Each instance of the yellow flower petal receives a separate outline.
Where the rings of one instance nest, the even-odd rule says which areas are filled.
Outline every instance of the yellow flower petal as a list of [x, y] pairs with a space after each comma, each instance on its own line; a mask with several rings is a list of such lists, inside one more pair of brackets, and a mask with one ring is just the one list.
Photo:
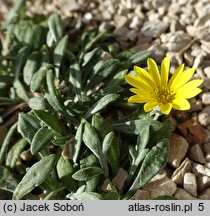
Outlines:
[[140, 79], [139, 77], [131, 75], [126, 75], [125, 78], [126, 81], [131, 85], [135, 87], [140, 89], [144, 89], [146, 91], [151, 91], [152, 89], [152, 87]]
[[148, 58], [147, 62], [148, 68], [148, 70], [156, 86], [159, 86], [160, 84], [160, 77], [159, 70], [156, 63], [153, 59], [149, 58]]
[[167, 115], [169, 114], [172, 108], [172, 104], [170, 103], [160, 103], [160, 108], [161, 112]]
[[135, 96], [131, 96], [128, 100], [128, 102], [135, 103], [143, 103], [147, 102], [147, 99], [143, 97], [138, 95], [133, 95]]
[[166, 88], [168, 81], [169, 71], [170, 65], [170, 61], [169, 57], [166, 56], [161, 63], [161, 87]]
[[154, 86], [155, 84], [155, 82], [152, 78], [150, 74], [145, 70], [144, 69], [137, 66], [134, 66], [134, 70], [137, 74], [144, 82], [149, 84], [150, 86]]
[[186, 110], [190, 109], [190, 104], [186, 99], [182, 98], [178, 97], [180, 98], [177, 98], [172, 101], [172, 106], [174, 109], [181, 110]]
[[182, 72], [176, 80], [176, 82], [174, 82], [173, 86], [170, 87], [172, 91], [173, 90], [176, 90], [181, 87], [191, 79], [195, 71], [195, 69], [194, 68], [190, 68]]
[[173, 87], [179, 77], [183, 71], [184, 67], [184, 64], [181, 65], [177, 68], [172, 76], [169, 81], [169, 84], [168, 84], [170, 88], [174, 88]]
[[134, 93], [138, 95], [142, 95], [143, 96], [146, 98], [150, 99], [152, 97], [152, 93], [148, 91], [145, 91], [142, 89], [130, 88], [129, 90]]
[[203, 83], [203, 80], [198, 79], [194, 80], [193, 80], [187, 83], [178, 89], [175, 94], [177, 95], [174, 97], [181, 97], [187, 99], [191, 98], [199, 94], [202, 90], [198, 88], [197, 87]]
[[144, 108], [145, 112], [149, 112], [150, 111], [157, 106], [158, 106], [159, 103], [156, 101], [147, 101], [147, 102], [144, 106]]

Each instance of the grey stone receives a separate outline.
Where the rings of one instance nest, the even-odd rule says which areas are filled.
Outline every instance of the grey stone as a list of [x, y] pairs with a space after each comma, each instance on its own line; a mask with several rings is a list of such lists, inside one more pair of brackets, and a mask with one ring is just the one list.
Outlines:
[[142, 24], [142, 22], [138, 16], [136, 15], [137, 16], [133, 16], [131, 21], [129, 25], [129, 28], [137, 30], [139, 30], [139, 29]]
[[182, 160], [185, 156], [187, 152], [189, 146], [187, 141], [181, 136], [174, 134], [172, 134], [170, 145], [169, 158], [168, 160], [171, 165], [176, 168], [179, 167]]
[[127, 32], [126, 37], [127, 39], [131, 41], [135, 41], [137, 39], [138, 33], [136, 30], [131, 30]]
[[177, 169], [176, 169], [171, 177], [172, 180], [179, 185], [182, 185], [183, 181], [184, 174], [188, 172], [191, 172], [192, 168], [192, 162], [188, 159], [190, 158], [185, 158], [185, 159]]
[[195, 144], [197, 145], [193, 145], [190, 149], [189, 154], [190, 159], [196, 162], [203, 164], [206, 162], [204, 155], [199, 144]]
[[176, 193], [175, 191], [174, 197], [179, 200], [196, 200], [199, 199], [189, 194], [188, 192], [181, 188], [177, 188]]
[[199, 99], [191, 98], [189, 102], [190, 102], [191, 108], [190, 107], [191, 112], [197, 111], [195, 112], [202, 110], [202, 101]]
[[166, 195], [172, 196], [175, 192], [177, 188], [176, 184], [169, 178], [164, 174], [159, 174], [153, 178], [150, 182], [146, 183], [143, 187], [143, 189], [149, 191], [151, 196], [151, 198], [153, 198], [157, 196]]
[[118, 188], [118, 189], [122, 189], [124, 185], [126, 179], [128, 175], [127, 171], [122, 168], [121, 167], [118, 171], [117, 175], [112, 179], [112, 184]]
[[205, 167], [202, 165], [197, 163], [193, 163], [193, 169], [192, 167], [193, 173], [195, 173], [197, 177], [200, 177], [206, 175]]
[[148, 37], [157, 38], [161, 33], [165, 32], [168, 27], [168, 23], [165, 23], [157, 19], [153, 20], [152, 20], [145, 22], [141, 30], [144, 35], [144, 36]]
[[210, 187], [210, 177], [206, 176], [200, 176], [202, 177], [198, 177], [197, 180], [197, 184], [198, 190], [199, 192], [204, 190]]
[[202, 98], [202, 102], [207, 105], [209, 105], [210, 103], [210, 92], [205, 92], [207, 93], [203, 93]]
[[140, 189], [138, 190], [137, 190], [135, 194], [129, 199], [133, 200], [150, 200], [151, 199], [150, 192], [145, 190]]
[[114, 21], [116, 28], [120, 28], [121, 27], [126, 25], [124, 24], [126, 24], [128, 20], [126, 16], [124, 16], [116, 14], [114, 17]]
[[210, 188], [209, 188], [205, 190], [198, 196], [200, 199], [206, 200], [210, 200]]
[[210, 80], [210, 66], [208, 66], [204, 68], [204, 73], [206, 74], [207, 78], [209, 78]]
[[193, 196], [195, 196], [196, 198], [197, 194], [197, 188], [196, 175], [192, 173], [185, 173], [183, 181], [183, 186], [186, 191]]
[[113, 33], [115, 35], [119, 37], [124, 37], [125, 39], [125, 36], [129, 30], [128, 29], [127, 27], [123, 26], [119, 28], [116, 28]]

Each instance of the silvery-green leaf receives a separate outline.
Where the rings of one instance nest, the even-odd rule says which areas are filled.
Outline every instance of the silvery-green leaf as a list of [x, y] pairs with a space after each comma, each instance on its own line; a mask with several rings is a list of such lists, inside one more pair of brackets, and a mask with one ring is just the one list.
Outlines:
[[20, 199], [27, 194], [32, 191], [35, 187], [39, 186], [42, 182], [44, 182], [46, 178], [48, 178], [50, 174], [54, 167], [56, 159], [56, 155], [50, 155], [43, 158], [38, 162], [36, 163], [31, 167], [29, 169], [22, 179], [20, 183], [17, 186], [15, 190], [13, 195], [13, 199], [17, 199], [16, 200]]

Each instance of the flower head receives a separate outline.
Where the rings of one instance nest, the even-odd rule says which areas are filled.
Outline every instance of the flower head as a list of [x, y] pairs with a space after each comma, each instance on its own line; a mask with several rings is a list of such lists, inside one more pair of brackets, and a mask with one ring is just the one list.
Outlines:
[[159, 106], [162, 113], [168, 115], [172, 108], [179, 110], [186, 110], [190, 109], [190, 103], [186, 100], [193, 97], [202, 91], [198, 86], [202, 84], [203, 80], [199, 79], [190, 80], [195, 72], [195, 68], [190, 68], [184, 71], [184, 64], [180, 65], [175, 71], [171, 78], [169, 80], [170, 59], [166, 56], [162, 61], [161, 65], [160, 72], [154, 60], [148, 57], [147, 63], [148, 67], [148, 72], [144, 69], [134, 65], [134, 70], [137, 76], [133, 75], [126, 75], [125, 78], [128, 83], [134, 87], [129, 90], [136, 94], [128, 99], [128, 102], [135, 103], [145, 103], [144, 109], [147, 113], [157, 106]]

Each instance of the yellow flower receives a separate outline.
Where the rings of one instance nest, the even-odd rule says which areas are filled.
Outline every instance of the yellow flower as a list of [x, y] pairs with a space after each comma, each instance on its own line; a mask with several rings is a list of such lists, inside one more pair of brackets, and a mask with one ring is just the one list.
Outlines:
[[142, 68], [134, 65], [134, 70], [137, 76], [133, 75], [126, 75], [125, 78], [128, 83], [134, 87], [129, 90], [136, 94], [128, 99], [128, 102], [135, 103], [145, 103], [144, 107], [145, 113], [150, 111], [157, 106], [159, 106], [162, 113], [168, 115], [172, 108], [179, 110], [185, 110], [190, 109], [190, 103], [186, 100], [193, 97], [200, 93], [202, 90], [197, 87], [202, 84], [204, 80], [196, 79], [189, 81], [192, 77], [195, 71], [195, 68], [190, 68], [184, 71], [184, 64], [180, 65], [169, 80], [169, 76], [170, 60], [168, 57], [165, 57], [161, 64], [160, 72], [154, 60], [149, 57], [147, 61], [148, 68], [148, 72]]

